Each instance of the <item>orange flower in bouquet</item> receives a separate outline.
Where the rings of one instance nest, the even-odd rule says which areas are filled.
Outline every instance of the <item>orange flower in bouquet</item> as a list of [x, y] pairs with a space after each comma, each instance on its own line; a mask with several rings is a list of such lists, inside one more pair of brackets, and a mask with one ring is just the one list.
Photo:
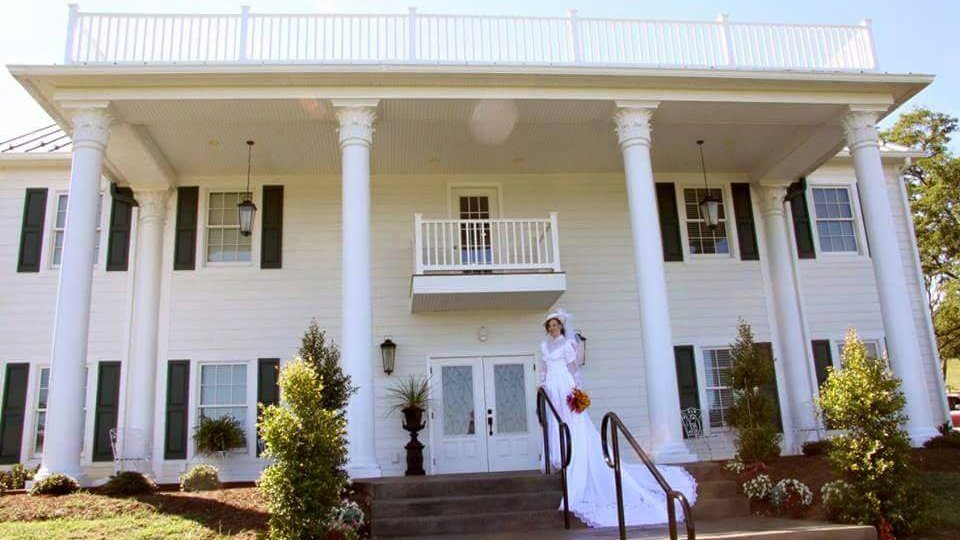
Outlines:
[[589, 407], [591, 402], [589, 396], [584, 391], [579, 388], [575, 387], [567, 397], [566, 400], [571, 411], [577, 413], [581, 413]]

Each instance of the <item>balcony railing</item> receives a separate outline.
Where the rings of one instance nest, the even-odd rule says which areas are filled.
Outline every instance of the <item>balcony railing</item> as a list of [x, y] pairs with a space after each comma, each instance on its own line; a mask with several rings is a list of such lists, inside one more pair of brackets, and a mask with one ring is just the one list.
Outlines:
[[311, 14], [252, 14], [246, 6], [237, 14], [208, 14], [204, 15], [83, 13], [71, 5], [65, 54], [66, 64], [366, 64], [575, 66], [710, 68], [754, 70], [849, 71], [872, 71], [878, 68], [869, 20], [855, 26], [736, 23], [722, 16], [716, 21], [693, 22], [579, 17], [573, 9], [564, 17], [521, 17], [419, 14], [413, 7], [407, 14], [379, 15]]
[[556, 213], [551, 213], [549, 219], [424, 219], [420, 213], [415, 216], [415, 273], [419, 275], [431, 273], [475, 271], [479, 272], [508, 271], [536, 271], [557, 272], [561, 271]]

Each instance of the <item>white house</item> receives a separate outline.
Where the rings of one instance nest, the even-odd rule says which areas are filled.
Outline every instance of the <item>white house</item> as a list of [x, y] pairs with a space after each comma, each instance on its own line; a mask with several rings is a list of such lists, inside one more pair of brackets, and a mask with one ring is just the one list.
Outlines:
[[[839, 347], [846, 329], [854, 326], [877, 354], [886, 351], [907, 395], [908, 432], [917, 445], [933, 435], [948, 413], [900, 169], [917, 153], [879, 144], [876, 123], [932, 81], [932, 76], [880, 72], [870, 26], [829, 26], [623, 20], [579, 17], [477, 17], [417, 14], [365, 15], [150, 15], [83, 13], [72, 7], [64, 64], [8, 67], [58, 125], [0, 144], [0, 461], [42, 463], [41, 475], [59, 471], [92, 480], [113, 471], [109, 431], [118, 429], [120, 452], [169, 482], [198, 458], [190, 435], [200, 416], [232, 415], [244, 424], [248, 444], [219, 463], [226, 480], [253, 480], [261, 469], [255, 430], [257, 401], [275, 401], [276, 365], [294, 356], [304, 329], [314, 317], [342, 349], [345, 369], [359, 388], [348, 409], [351, 473], [356, 477], [403, 474], [404, 433], [384, 394], [398, 377], [431, 375], [434, 401], [423, 438], [428, 473], [536, 469], [541, 440], [534, 412], [535, 358], [544, 312], [559, 305], [573, 312], [589, 344], [584, 371], [594, 419], [615, 410], [658, 461], [680, 462], [723, 457], [732, 452], [724, 415], [733, 395], [724, 380], [739, 317], [745, 319], [776, 357], [777, 392], [787, 453], [822, 433], [813, 399], [828, 364], [839, 368]], [[681, 429], [681, 406], [702, 409], [709, 437], [687, 441]], [[241, 234], [237, 207], [248, 192], [257, 208], [249, 237]], [[397, 344], [395, 373], [382, 370], [380, 344], [388, 337]], [[708, 195], [719, 201], [718, 226], [708, 228], [699, 206]]]

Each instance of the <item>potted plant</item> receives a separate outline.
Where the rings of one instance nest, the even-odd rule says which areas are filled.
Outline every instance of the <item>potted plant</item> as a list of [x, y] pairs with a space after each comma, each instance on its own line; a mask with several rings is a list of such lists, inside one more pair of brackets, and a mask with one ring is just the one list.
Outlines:
[[226, 415], [218, 418], [201, 417], [199, 422], [195, 429], [193, 437], [197, 452], [205, 455], [218, 454], [222, 457], [231, 449], [244, 446], [246, 442], [245, 433], [239, 422], [231, 416]]
[[392, 406], [387, 415], [400, 410], [404, 415], [403, 429], [410, 432], [411, 440], [405, 446], [407, 453], [407, 467], [405, 474], [409, 476], [426, 474], [423, 468], [423, 451], [424, 445], [417, 440], [417, 432], [424, 428], [423, 415], [429, 404], [429, 379], [412, 375], [405, 379], [401, 379], [387, 390], [388, 401]]

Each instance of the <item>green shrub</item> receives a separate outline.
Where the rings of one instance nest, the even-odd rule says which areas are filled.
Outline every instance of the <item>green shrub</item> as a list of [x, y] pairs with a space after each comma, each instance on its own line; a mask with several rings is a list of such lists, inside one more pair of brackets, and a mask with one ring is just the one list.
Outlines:
[[243, 429], [239, 422], [231, 416], [226, 415], [218, 418], [201, 417], [199, 423], [196, 427], [193, 436], [197, 451], [202, 454], [209, 454], [226, 452], [232, 449], [244, 446], [246, 441]]
[[940, 435], [925, 442], [924, 445], [927, 448], [954, 449], [960, 449], [960, 432], [954, 431], [944, 435]]
[[29, 492], [32, 495], [43, 495], [56, 496], [65, 495], [77, 492], [80, 488], [78, 482], [73, 478], [63, 474], [58, 473], [49, 476], [41, 480], [35, 482]]
[[279, 382], [282, 399], [281, 404], [263, 407], [258, 426], [266, 447], [263, 455], [274, 462], [264, 470], [259, 480], [260, 489], [265, 494], [270, 515], [270, 536], [275, 539], [292, 540], [323, 538], [336, 522], [336, 513], [340, 505], [340, 496], [347, 484], [347, 480], [340, 472], [346, 464], [347, 454], [344, 442], [345, 421], [341, 413], [324, 409], [317, 401], [322, 394], [322, 382], [312, 363], [297, 358], [281, 370]]
[[7, 471], [0, 471], [0, 493], [11, 490], [15, 490], [24, 489], [26, 481], [31, 480], [37, 472], [38, 467], [31, 468], [27, 467], [22, 464], [16, 463]]
[[356, 392], [357, 388], [351, 385], [351, 378], [343, 372], [340, 363], [340, 352], [334, 343], [327, 343], [325, 331], [321, 330], [316, 320], [312, 320], [302, 338], [301, 346], [298, 353], [299, 357], [311, 363], [323, 384], [320, 397], [320, 406], [324, 409], [332, 411], [340, 411], [345, 409], [350, 397]]
[[188, 492], [210, 491], [220, 489], [221, 485], [216, 467], [208, 464], [201, 464], [193, 467], [179, 478], [181, 491]]
[[122, 497], [150, 493], [157, 490], [157, 485], [153, 480], [141, 473], [132, 471], [124, 471], [112, 476], [99, 490], [102, 493], [109, 496]]
[[781, 437], [775, 423], [775, 402], [765, 390], [771, 385], [775, 377], [773, 360], [768, 353], [755, 343], [750, 326], [741, 319], [738, 328], [737, 340], [731, 346], [731, 384], [734, 395], [734, 402], [730, 410], [730, 424], [736, 432], [736, 443], [737, 453], [746, 463], [767, 461], [780, 455], [780, 443]]
[[913, 481], [909, 440], [901, 426], [907, 420], [903, 412], [905, 398], [900, 389], [900, 382], [889, 370], [884, 360], [870, 357], [854, 330], [849, 330], [842, 354], [843, 369], [831, 372], [820, 390], [819, 405], [827, 422], [844, 432], [834, 438], [828, 454], [835, 476], [844, 482], [846, 492], [834, 498], [840, 501], [830, 513], [842, 521], [872, 524], [882, 531], [891, 528], [897, 533], [907, 532], [916, 518], [921, 499]]
[[828, 453], [831, 445], [831, 438], [814, 441], [809, 441], [802, 444], [802, 452], [804, 456], [811, 456], [822, 455]]

